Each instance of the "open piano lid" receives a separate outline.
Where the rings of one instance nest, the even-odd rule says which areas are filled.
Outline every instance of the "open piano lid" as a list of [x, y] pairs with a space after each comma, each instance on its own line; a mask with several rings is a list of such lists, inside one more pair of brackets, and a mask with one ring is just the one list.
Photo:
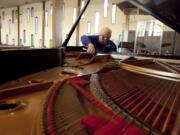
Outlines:
[[[156, 18], [170, 27], [176, 31], [180, 33], [180, 10], [179, 6], [180, 4], [180, 0], [124, 0], [118, 4], [118, 6], [121, 10], [123, 6], [123, 4], [128, 3], [133, 7], [134, 6], [148, 13]], [[126, 8], [130, 6], [127, 6], [123, 8]]]

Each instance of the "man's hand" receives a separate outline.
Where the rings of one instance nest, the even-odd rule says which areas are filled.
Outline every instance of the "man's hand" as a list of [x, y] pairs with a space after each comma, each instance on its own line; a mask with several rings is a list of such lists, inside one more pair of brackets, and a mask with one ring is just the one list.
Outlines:
[[91, 43], [89, 43], [88, 46], [87, 52], [91, 54], [95, 54], [96, 50], [93, 44]]

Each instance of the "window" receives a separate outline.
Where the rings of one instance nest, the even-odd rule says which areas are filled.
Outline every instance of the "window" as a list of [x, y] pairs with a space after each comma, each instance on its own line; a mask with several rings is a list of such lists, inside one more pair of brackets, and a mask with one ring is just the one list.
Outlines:
[[49, 47], [52, 48], [53, 48], [53, 40], [51, 38], [49, 41]]
[[65, 12], [65, 3], [63, 1], [62, 10], [62, 15], [64, 18]]
[[35, 17], [35, 34], [38, 34], [38, 17]]
[[45, 26], [48, 27], [48, 11], [46, 9], [45, 14]]
[[19, 19], [21, 25], [22, 23], [22, 14], [20, 14], [20, 19], [19, 17], [20, 21]]
[[50, 4], [50, 15], [54, 14], [53, 13], [53, 4]]
[[91, 22], [89, 20], [87, 23], [87, 34], [91, 34]]
[[[85, 1], [83, 0], [81, 3], [81, 11], [83, 9], [85, 5]], [[82, 18], [84, 18], [84, 14], [83, 13]]]
[[23, 41], [25, 45], [26, 42], [26, 30], [23, 30]]
[[77, 15], [77, 13], [76, 8], [73, 8], [73, 23], [75, 23]]
[[9, 38], [8, 40], [8, 34], [6, 34], [6, 43], [8, 46], [8, 42]]
[[34, 36], [35, 35], [31, 34], [31, 47], [34, 47]]
[[27, 8], [27, 21], [30, 22], [30, 8]]
[[42, 39], [39, 39], [39, 47], [43, 47], [42, 44]]
[[31, 17], [34, 17], [34, 7], [31, 7]]
[[141, 37], [145, 36], [146, 24], [146, 22], [144, 21], [142, 22], [138, 22], [137, 27], [137, 29], [136, 33], [137, 31], [137, 36], [140, 37]]
[[20, 38], [20, 46], [22, 46], [23, 45], [22, 40], [22, 38]]
[[13, 37], [12, 42], [12, 44], [15, 45], [15, 39]]
[[148, 36], [152, 36], [153, 34], [154, 21], [149, 21], [151, 22], [147, 22], [147, 24], [148, 26], [147, 25]]
[[3, 11], [2, 14], [2, 19], [5, 20], [5, 11]]
[[107, 17], [108, 13], [108, 0], [104, 0], [104, 17]]
[[12, 24], [14, 24], [15, 15], [15, 11], [13, 9], [12, 11]]
[[163, 25], [160, 21], [154, 20], [150, 20], [152, 21], [147, 21], [147, 26], [148, 36], [161, 36], [163, 32]]
[[18, 9], [17, 11], [16, 9], [15, 14], [16, 19], [18, 19]]
[[112, 4], [112, 24], [115, 24], [116, 20], [116, 4]]
[[0, 28], [2, 28], [2, 17], [0, 15]]
[[95, 14], [95, 33], [97, 34], [99, 32], [99, 28], [100, 18], [100, 14], [101, 13], [97, 12]]
[[161, 36], [163, 32], [163, 24], [159, 21], [155, 21], [154, 26], [154, 31], [153, 36]]
[[9, 19], [9, 36], [11, 33], [11, 19]]

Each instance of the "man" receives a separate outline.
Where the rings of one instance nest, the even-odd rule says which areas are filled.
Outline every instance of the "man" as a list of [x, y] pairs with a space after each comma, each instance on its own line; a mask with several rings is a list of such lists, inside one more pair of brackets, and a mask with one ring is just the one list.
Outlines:
[[81, 38], [82, 44], [88, 48], [87, 51], [87, 52], [91, 54], [100, 53], [107, 53], [112, 52], [117, 50], [116, 45], [110, 40], [112, 31], [107, 27], [105, 27], [101, 29], [99, 35], [93, 35], [89, 36], [83, 35]]

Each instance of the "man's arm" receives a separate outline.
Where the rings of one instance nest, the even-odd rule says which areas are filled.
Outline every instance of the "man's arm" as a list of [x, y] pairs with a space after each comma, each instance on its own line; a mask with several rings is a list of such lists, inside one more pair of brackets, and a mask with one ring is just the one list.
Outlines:
[[81, 41], [83, 45], [84, 46], [88, 46], [89, 43], [91, 43], [91, 40], [89, 36], [84, 35], [82, 36], [81, 37]]
[[96, 52], [95, 46], [92, 44], [90, 36], [83, 35], [82, 37], [81, 35], [81, 41], [83, 45], [83, 46], [87, 46], [88, 47], [87, 51], [88, 53], [93, 54]]

